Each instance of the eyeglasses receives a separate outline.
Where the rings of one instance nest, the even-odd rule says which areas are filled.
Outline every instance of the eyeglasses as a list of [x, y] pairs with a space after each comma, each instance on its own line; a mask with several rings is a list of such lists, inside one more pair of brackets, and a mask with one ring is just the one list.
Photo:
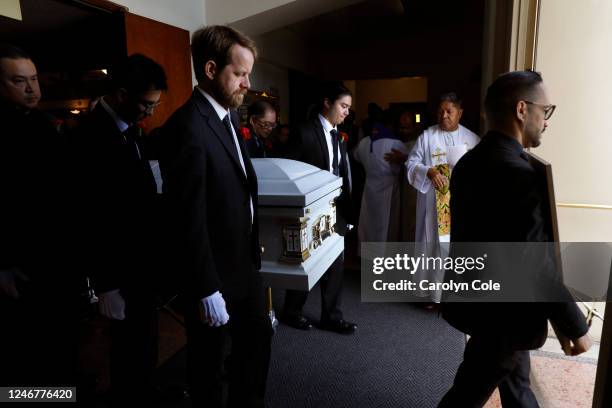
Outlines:
[[524, 103], [534, 105], [543, 108], [544, 115], [544, 119], [546, 120], [550, 119], [556, 108], [556, 105], [548, 104], [549, 105], [541, 104], [525, 100]]
[[277, 127], [277, 123], [273, 122], [269, 122], [261, 120], [262, 119], [257, 119], [258, 124], [263, 128], [268, 129], [274, 129]]
[[144, 112], [147, 113], [153, 113], [154, 110], [162, 103], [161, 101], [157, 102], [153, 102], [140, 100], [139, 102], [138, 100], [139, 105], [142, 107]]

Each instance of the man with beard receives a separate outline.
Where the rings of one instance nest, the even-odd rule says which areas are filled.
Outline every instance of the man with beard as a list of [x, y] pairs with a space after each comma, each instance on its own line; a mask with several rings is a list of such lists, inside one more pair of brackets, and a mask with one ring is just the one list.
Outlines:
[[[519, 71], [505, 74], [496, 79], [486, 92], [485, 107], [489, 131], [478, 145], [464, 156], [454, 170], [451, 185], [452, 242], [545, 242], [553, 240], [545, 231], [542, 201], [536, 173], [523, 149], [540, 146], [542, 133], [556, 106], [550, 104], [541, 74], [531, 71]], [[585, 319], [569, 294], [566, 302], [512, 303], [444, 303], [443, 317], [457, 329], [471, 336], [465, 348], [464, 359], [458, 370], [452, 387], [444, 397], [439, 406], [444, 407], [483, 407], [495, 389], [499, 387], [502, 405], [506, 407], [539, 407], [530, 385], [530, 360], [529, 351], [541, 347], [547, 338], [548, 319], [562, 335], [559, 339], [566, 354], [575, 356], [588, 350], [592, 345]]]
[[250, 85], [249, 78], [256, 56], [256, 48], [252, 40], [231, 28], [223, 26], [209, 26], [194, 33], [191, 46], [194, 68], [198, 84], [189, 100], [174, 113], [162, 129], [160, 163], [163, 180], [163, 190], [172, 245], [171, 258], [180, 279], [179, 284], [186, 320], [188, 379], [194, 406], [223, 407], [223, 369], [227, 336], [231, 337], [231, 353], [228, 359], [229, 394], [227, 405], [233, 407], [263, 407], [270, 352], [272, 329], [265, 309], [264, 292], [259, 271], [261, 263], [258, 229], [257, 198], [257, 179], [243, 140], [236, 134], [239, 127], [237, 113], [233, 110], [240, 105]]
[[66, 173], [64, 168], [66, 146], [52, 125], [49, 117], [37, 108], [41, 95], [36, 66], [26, 52], [10, 45], [0, 43], [0, 189], [2, 196], [0, 200], [0, 339], [0, 385], [63, 386], [73, 385], [76, 358], [78, 282], [68, 265], [62, 233], [67, 227], [66, 209], [70, 201], [66, 195]]

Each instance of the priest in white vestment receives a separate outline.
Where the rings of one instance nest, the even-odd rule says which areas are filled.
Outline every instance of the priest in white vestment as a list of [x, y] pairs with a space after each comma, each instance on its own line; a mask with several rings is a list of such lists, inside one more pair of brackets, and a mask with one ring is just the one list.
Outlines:
[[373, 126], [372, 135], [362, 139], [354, 153], [355, 159], [363, 165], [366, 176], [359, 221], [358, 236], [360, 242], [387, 242], [389, 238], [389, 225], [391, 220], [397, 221], [399, 214], [391, 214], [393, 196], [398, 198], [400, 165], [391, 163], [385, 160], [385, 154], [393, 149], [408, 154], [404, 143], [387, 127], [379, 123]]
[[[437, 116], [438, 124], [428, 128], [419, 136], [406, 161], [407, 177], [410, 184], [417, 190], [416, 221], [415, 241], [419, 244], [415, 256], [447, 256], [440, 252], [440, 242], [449, 242], [451, 224], [449, 204], [450, 195], [448, 191], [450, 175], [453, 167], [463, 154], [475, 146], [481, 140], [477, 135], [459, 124], [463, 112], [461, 102], [454, 93], [441, 95]], [[419, 281], [425, 279], [431, 282], [443, 282], [444, 270], [420, 270], [416, 274], [417, 287]], [[436, 303], [440, 301], [441, 291], [417, 291], [417, 295]]]

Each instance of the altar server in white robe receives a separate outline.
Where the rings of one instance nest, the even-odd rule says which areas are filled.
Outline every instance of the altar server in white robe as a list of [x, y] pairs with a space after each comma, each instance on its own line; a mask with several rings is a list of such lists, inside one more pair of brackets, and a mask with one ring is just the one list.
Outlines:
[[[405, 171], [401, 171], [398, 175], [399, 183], [399, 190], [397, 195], [392, 198], [391, 215], [389, 226], [388, 242], [415, 242], [415, 224], [417, 192], [409, 183], [407, 179], [407, 175]], [[392, 149], [384, 156], [385, 160], [396, 165], [403, 167], [408, 158], [408, 154], [412, 149], [416, 142], [417, 138], [421, 132], [418, 127], [414, 113], [410, 110], [405, 110], [400, 113], [395, 122], [394, 130], [404, 144], [405, 148], [403, 151]], [[393, 218], [397, 213], [397, 219]]]
[[389, 128], [377, 122], [372, 129], [372, 136], [363, 138], [354, 153], [354, 158], [364, 166], [366, 177], [364, 191], [362, 198], [358, 232], [359, 242], [387, 242], [389, 238], [389, 222], [394, 218], [396, 222], [400, 214], [391, 214], [393, 196], [398, 197], [399, 181], [398, 175], [402, 166], [385, 161], [385, 154], [393, 149], [407, 154], [408, 150], [405, 145]]
[[[437, 114], [437, 124], [426, 129], [418, 138], [406, 162], [408, 182], [417, 190], [416, 221], [415, 241], [419, 244], [415, 256], [419, 256], [423, 253], [427, 256], [446, 256], [440, 253], [440, 242], [450, 242], [450, 219], [449, 202], [450, 196], [448, 190], [450, 175], [453, 167], [463, 154], [475, 146], [481, 140], [477, 135], [459, 124], [463, 112], [461, 101], [455, 93], [448, 93], [441, 96]], [[430, 282], [443, 282], [444, 270], [419, 270], [415, 275], [417, 283], [425, 278]], [[440, 301], [441, 291], [417, 291], [417, 295], [436, 303]]]

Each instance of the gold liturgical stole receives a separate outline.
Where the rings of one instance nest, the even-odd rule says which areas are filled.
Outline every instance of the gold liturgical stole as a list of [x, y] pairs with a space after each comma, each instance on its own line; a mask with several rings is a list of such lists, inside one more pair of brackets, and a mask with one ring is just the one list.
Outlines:
[[[450, 197], [449, 184], [447, 183], [441, 190], [435, 189], [437, 217], [438, 231], [438, 235], [441, 236], [450, 234]], [[446, 157], [446, 153], [437, 148], [434, 154], [432, 154], [432, 160], [435, 164], [435, 168], [444, 176], [450, 181], [450, 168], [448, 163], [441, 163], [442, 161], [441, 157]]]
[[[438, 235], [441, 236], [450, 234], [450, 197], [449, 182], [440, 190], [435, 189], [436, 195], [436, 204], [438, 227]], [[436, 166], [436, 169], [450, 181], [450, 169], [448, 164], [441, 164]]]

